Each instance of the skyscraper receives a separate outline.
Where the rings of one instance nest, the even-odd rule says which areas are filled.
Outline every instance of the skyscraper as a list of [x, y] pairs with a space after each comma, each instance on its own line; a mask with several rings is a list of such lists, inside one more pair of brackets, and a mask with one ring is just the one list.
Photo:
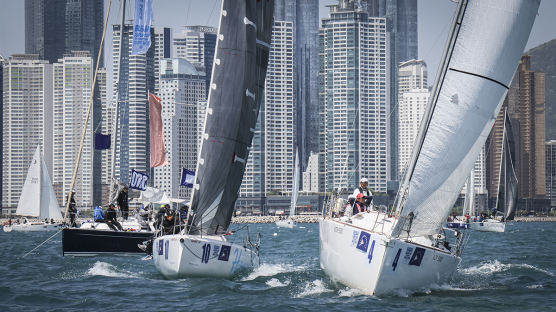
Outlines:
[[388, 44], [385, 18], [369, 18], [365, 7], [360, 5], [360, 1], [348, 0], [340, 0], [339, 4], [330, 6], [330, 16], [322, 20], [322, 27], [320, 31], [320, 58], [319, 87], [321, 139], [320, 157], [322, 157], [320, 168], [321, 177], [319, 182], [326, 190], [339, 189], [350, 189], [358, 185], [359, 178], [369, 178], [369, 187], [376, 191], [386, 192], [389, 173], [389, 161], [388, 157], [389, 145], [387, 131], [390, 93], [389, 78], [390, 64], [387, 58]]
[[546, 195], [550, 202], [551, 207], [556, 207], [556, 140], [552, 140], [547, 142], [546, 143]]
[[[118, 109], [119, 119], [116, 134], [116, 160], [114, 176], [124, 183], [129, 183], [129, 176], [132, 169], [145, 173], [150, 173], [149, 115], [148, 108], [148, 91], [155, 93], [155, 87], [158, 79], [155, 75], [157, 67], [164, 56], [170, 54], [170, 46], [166, 44], [159, 44], [159, 42], [168, 42], [166, 36], [171, 32], [160, 29], [151, 28], [151, 46], [145, 54], [131, 55], [133, 35], [133, 25], [124, 25], [122, 47], [120, 47], [120, 25], [113, 25], [113, 51], [114, 99], [119, 101]], [[120, 50], [127, 51], [123, 54], [121, 68], [120, 66]]]
[[163, 190], [172, 197], [189, 199], [191, 193], [191, 189], [180, 185], [182, 169], [195, 170], [198, 158], [198, 150], [202, 127], [198, 124], [203, 121], [206, 103], [205, 86], [206, 81], [204, 70], [201, 66], [197, 68], [185, 59], [180, 58], [164, 59], [161, 63], [160, 85], [161, 87], [160, 96], [162, 100], [162, 116], [166, 149], [166, 157], [169, 164], [154, 169], [154, 186]]
[[[4, 89], [3, 82], [3, 72], [4, 60], [2, 56], [0, 54], [0, 110], [3, 110], [3, 87]], [[3, 148], [3, 118], [0, 118], [0, 150], [4, 149]], [[2, 194], [2, 176], [0, 173], [0, 194]], [[0, 213], [2, 213], [2, 203], [0, 200]], [[0, 158], [0, 168], [3, 168], [2, 163], [2, 158]]]
[[[92, 57], [88, 51], [70, 53], [53, 65], [53, 135], [53, 170], [52, 181], [60, 203], [65, 203], [68, 194], [69, 194], [77, 157], [81, 142], [81, 135], [89, 104], [94, 73]], [[78, 206], [84, 206], [91, 207], [95, 204], [100, 204], [101, 198], [94, 198], [94, 177], [95, 169], [100, 172], [100, 168], [94, 168], [94, 133], [95, 125], [91, 115], [87, 127], [79, 168], [74, 187], [76, 194], [75, 198]]]
[[530, 70], [530, 57], [525, 54], [522, 58], [509, 90], [506, 99], [509, 114], [513, 119], [517, 120], [518, 128], [518, 146], [516, 166], [519, 184], [519, 197], [527, 199], [545, 199], [546, 189], [545, 114], [545, 73]]
[[[52, 63], [63, 57], [65, 53], [73, 51], [89, 51], [93, 57], [95, 65], [102, 34], [103, 26], [104, 4], [103, 0], [25, 0], [25, 50], [27, 54], [39, 54], [39, 59], [44, 59]], [[100, 66], [104, 63], [101, 57]]]
[[52, 129], [52, 66], [46, 61], [39, 60], [37, 55], [13, 55], [4, 63], [3, 76], [4, 85], [3, 92], [3, 126], [10, 131], [3, 131], [3, 143], [2, 157], [3, 161], [2, 174], [2, 206], [15, 212], [27, 173], [30, 164], [37, 146], [41, 147], [49, 172], [52, 173], [52, 140], [53, 136]]
[[392, 165], [390, 169], [391, 179], [395, 179], [398, 171], [397, 164], [400, 162], [397, 160], [398, 154], [397, 149], [399, 145], [397, 142], [398, 138], [398, 96], [401, 94], [395, 89], [397, 88], [398, 74], [397, 70], [399, 64], [413, 59], [417, 59], [418, 55], [417, 9], [417, 0], [367, 0], [367, 9], [370, 17], [386, 17], [387, 30], [390, 43], [389, 57], [390, 69], [390, 119], [389, 136], [391, 143], [389, 153]]
[[173, 40], [172, 57], [185, 59], [196, 66], [201, 66], [203, 71], [205, 72], [206, 86], [206, 94], [208, 98], [208, 89], [210, 85], [216, 42], [216, 35], [217, 29], [213, 27], [203, 26], [186, 26], [181, 31], [174, 35]]

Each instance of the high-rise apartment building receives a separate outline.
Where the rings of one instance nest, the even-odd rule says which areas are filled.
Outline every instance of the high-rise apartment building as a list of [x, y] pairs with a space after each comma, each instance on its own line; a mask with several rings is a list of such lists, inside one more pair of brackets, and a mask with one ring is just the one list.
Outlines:
[[416, 138], [419, 131], [421, 121], [423, 117], [430, 95], [430, 91], [427, 89], [421, 89], [417, 88], [403, 92], [399, 98], [399, 114], [398, 131], [399, 135], [398, 142], [398, 148], [399, 154], [398, 159], [399, 163], [398, 165], [399, 171], [398, 176], [399, 180], [402, 180], [412, 153]]
[[[114, 177], [125, 183], [129, 183], [129, 176], [132, 169], [145, 173], [150, 173], [149, 115], [148, 108], [148, 91], [155, 93], [155, 86], [159, 83], [156, 75], [156, 68], [160, 66], [160, 61], [165, 57], [170, 56], [170, 44], [160, 44], [160, 42], [171, 42], [165, 37], [171, 33], [163, 29], [151, 28], [151, 46], [145, 54], [131, 55], [133, 36], [133, 25], [124, 25], [122, 47], [120, 47], [121, 25], [113, 25], [113, 66], [114, 100], [118, 100], [118, 122], [116, 134], [116, 152]], [[120, 51], [125, 51], [122, 62], [120, 67]]]
[[166, 157], [169, 164], [154, 169], [154, 186], [163, 190], [171, 197], [189, 199], [191, 193], [191, 189], [180, 185], [183, 168], [195, 171], [198, 158], [201, 134], [200, 129], [203, 128], [199, 124], [203, 120], [206, 103], [206, 84], [204, 69], [193, 65], [185, 59], [176, 58], [162, 60], [160, 72], [160, 96], [162, 100], [162, 116], [166, 149]]
[[[47, 60], [52, 64], [71, 51], [89, 51], [93, 57], [93, 63], [96, 63], [99, 48], [102, 35], [103, 26], [104, 0], [25, 0], [25, 52], [29, 54], [39, 54], [39, 58]], [[101, 66], [103, 61], [101, 57]]]
[[367, 0], [367, 9], [370, 17], [382, 17], [386, 18], [388, 37], [390, 44], [390, 48], [388, 58], [390, 65], [390, 119], [389, 136], [391, 143], [389, 152], [392, 165], [390, 169], [392, 179], [396, 179], [396, 175], [399, 170], [396, 165], [400, 162], [397, 160], [398, 154], [397, 149], [399, 145], [397, 142], [398, 138], [398, 97], [401, 93], [397, 91], [398, 73], [397, 69], [399, 64], [413, 59], [417, 59], [418, 55], [417, 9], [417, 0]]
[[518, 141], [518, 145], [516, 165], [519, 184], [518, 189], [520, 198], [531, 199], [544, 199], [546, 194], [546, 158], [545, 146], [546, 142], [545, 138], [546, 134], [545, 129], [545, 74], [541, 72], [537, 72], [530, 69], [530, 56], [524, 55], [521, 60], [505, 100], [512, 121], [516, 120], [518, 130], [516, 134]]
[[556, 206], [556, 140], [552, 140], [547, 142], [546, 143], [546, 196], [548, 200], [549, 198], [551, 208]]
[[318, 162], [319, 153], [311, 153], [306, 170], [303, 173], [303, 185], [302, 190], [305, 192], [310, 192], [315, 193], [319, 191], [319, 180], [318, 182], [319, 174], [319, 160]]
[[199, 26], [185, 26], [181, 32], [174, 34], [172, 52], [172, 57], [185, 59], [197, 67], [201, 66], [203, 71], [205, 72], [206, 86], [206, 94], [208, 98], [208, 87], [209, 89], [216, 44], [216, 37], [217, 29], [213, 27], [197, 25]]
[[[0, 110], [3, 110], [3, 72], [4, 60], [2, 56], [0, 54]], [[4, 119], [0, 118], [0, 150], [4, 149], [3, 148], [3, 120]], [[0, 173], [0, 194], [2, 194], [2, 176]], [[2, 213], [2, 203], [0, 200], [0, 213]], [[2, 158], [0, 158], [0, 168], [3, 168], [2, 163]]]
[[52, 174], [52, 140], [53, 136], [52, 127], [53, 120], [52, 99], [52, 66], [47, 61], [39, 60], [37, 55], [13, 55], [4, 63], [3, 74], [3, 130], [3, 142], [2, 159], [3, 163], [2, 172], [2, 205], [4, 209], [8, 208], [11, 212], [15, 212], [27, 173], [30, 164], [37, 146], [40, 146], [48, 169]]
[[389, 49], [385, 18], [369, 18], [366, 9], [359, 1], [349, 0], [340, 0], [339, 4], [330, 6], [330, 16], [322, 20], [322, 27], [320, 31], [320, 58], [319, 87], [321, 138], [320, 159], [321, 190], [350, 189], [358, 185], [359, 178], [369, 178], [369, 187], [376, 191], [386, 192], [389, 175], [389, 142], [387, 138], [390, 89], [388, 53]]
[[[70, 190], [71, 183], [81, 142], [81, 136], [85, 119], [88, 111], [94, 72], [92, 58], [88, 51], [70, 53], [53, 65], [53, 167], [52, 182], [60, 203], [65, 203]], [[73, 188], [76, 192], [75, 197], [78, 206], [91, 207], [95, 204], [99, 204], [100, 198], [94, 198], [94, 177], [95, 169], [100, 172], [100, 168], [94, 168], [94, 133], [95, 125], [91, 115], [87, 126], [83, 148], [75, 183]]]
[[266, 193], [273, 191], [291, 191], [293, 187], [293, 180], [295, 167], [296, 147], [299, 142], [295, 136], [297, 132], [296, 121], [297, 116], [295, 98], [294, 71], [294, 28], [292, 22], [275, 20], [273, 25], [269, 64], [266, 78], [264, 131], [265, 143], [265, 179]]

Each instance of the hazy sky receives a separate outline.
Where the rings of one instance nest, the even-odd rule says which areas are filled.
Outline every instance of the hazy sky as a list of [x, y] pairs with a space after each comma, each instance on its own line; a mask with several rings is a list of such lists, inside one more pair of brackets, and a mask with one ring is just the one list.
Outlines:
[[[418, 0], [418, 19], [419, 57], [427, 62], [429, 73], [429, 84], [433, 83], [435, 74], [442, 52], [456, 5], [452, 0]], [[184, 25], [210, 25], [217, 26], [220, 6], [220, 0], [154, 0], [154, 25], [171, 27], [175, 30]], [[24, 0], [0, 0], [0, 51], [0, 55], [7, 57], [13, 53], [24, 53]], [[556, 38], [556, 23], [554, 19], [556, 12], [556, 0], [543, 0], [528, 43], [526, 49], [529, 49], [552, 39]], [[121, 11], [121, 0], [112, 0], [112, 6], [105, 47], [105, 55], [111, 56], [111, 25], [119, 22]], [[336, 3], [336, 0], [320, 0], [320, 18], [328, 16], [328, 10], [324, 5]], [[128, 5], [125, 16], [133, 16], [133, 5]], [[109, 1], [105, 0], [105, 10], [107, 10]], [[105, 64], [110, 64], [107, 58]]]

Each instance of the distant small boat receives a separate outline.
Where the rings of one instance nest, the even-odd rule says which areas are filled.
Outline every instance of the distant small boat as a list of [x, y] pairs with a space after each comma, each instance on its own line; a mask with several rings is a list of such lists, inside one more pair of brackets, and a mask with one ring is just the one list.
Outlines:
[[[38, 218], [38, 221], [30, 221], [24, 217], [23, 222], [15, 223], [3, 227], [4, 232], [21, 231], [21, 232], [42, 231], [52, 231], [60, 228], [62, 224], [60, 222], [63, 218], [59, 207], [45, 162], [40, 151], [40, 147], [38, 145], [28, 171], [26, 179], [21, 193], [16, 212], [17, 216]], [[55, 223], [43, 221], [42, 220], [46, 220], [55, 220]]]
[[299, 183], [300, 168], [298, 150], [296, 149], [295, 167], [294, 170], [293, 186], [291, 198], [290, 209], [289, 216], [285, 219], [281, 219], [276, 221], [276, 225], [279, 227], [290, 228], [294, 228], [296, 224], [292, 218], [295, 214], [297, 202], [298, 195]]

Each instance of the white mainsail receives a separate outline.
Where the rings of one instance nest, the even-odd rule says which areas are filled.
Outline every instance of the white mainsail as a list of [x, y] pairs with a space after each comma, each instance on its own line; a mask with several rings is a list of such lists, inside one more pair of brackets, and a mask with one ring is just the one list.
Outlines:
[[48, 172], [46, 165], [40, 151], [39, 145], [36, 150], [30, 166], [28, 172], [17, 207], [16, 214], [22, 216], [37, 217], [40, 219], [51, 219], [59, 220], [63, 219], [61, 213]]
[[465, 9], [459, 11], [452, 35], [448, 43], [441, 70], [435, 84], [435, 89], [429, 102], [413, 152], [411, 162], [400, 191], [400, 199], [397, 206], [397, 212], [403, 217], [394, 230], [393, 235], [410, 230], [411, 236], [430, 235], [436, 233], [448, 215], [488, 135], [498, 113], [526, 43], [540, 4], [540, 0], [485, 0], [481, 1], [463, 1], [459, 4]]

